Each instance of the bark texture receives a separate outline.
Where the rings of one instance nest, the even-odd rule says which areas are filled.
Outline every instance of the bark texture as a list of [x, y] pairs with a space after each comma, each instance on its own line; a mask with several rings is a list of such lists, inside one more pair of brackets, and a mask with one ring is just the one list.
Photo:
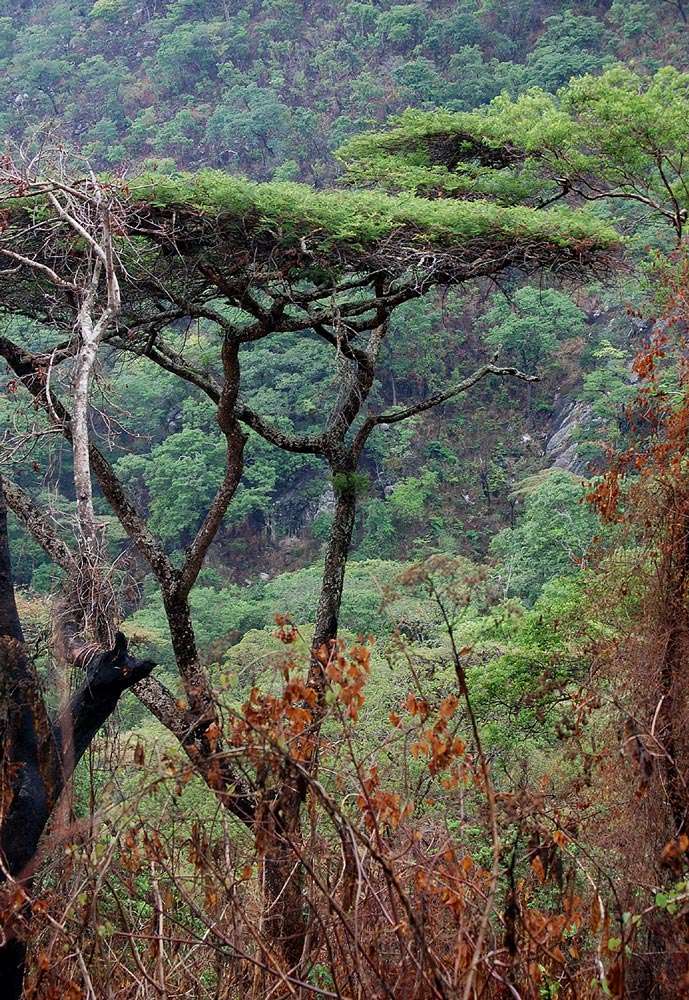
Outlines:
[[[26, 890], [30, 886], [31, 871], [41, 836], [64, 787], [95, 735], [114, 710], [121, 695], [150, 674], [155, 664], [130, 657], [125, 637], [118, 632], [113, 648], [94, 657], [86, 668], [84, 680], [57, 718], [51, 719], [45, 706], [35, 668], [26, 650], [14, 594], [7, 525], [7, 509], [0, 479], [0, 886], [10, 881], [18, 883]], [[0, 916], [5, 942], [0, 948], [0, 980], [6, 1000], [16, 1000], [20, 997], [25, 961], [25, 944], [16, 931], [11, 914], [4, 906]]]

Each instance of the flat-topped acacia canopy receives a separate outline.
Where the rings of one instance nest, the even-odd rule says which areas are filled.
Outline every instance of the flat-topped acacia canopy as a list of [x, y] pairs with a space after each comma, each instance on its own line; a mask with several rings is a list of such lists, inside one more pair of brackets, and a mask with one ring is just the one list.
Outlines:
[[454, 198], [487, 197], [506, 205], [546, 206], [562, 199], [637, 203], [673, 227], [680, 238], [689, 212], [689, 136], [686, 125], [689, 114], [689, 74], [668, 67], [647, 78], [619, 65], [600, 75], [574, 78], [555, 95], [535, 88], [513, 99], [503, 94], [478, 112], [406, 111], [385, 131], [355, 136], [337, 152], [352, 183], [382, 186], [389, 190]]
[[[366, 287], [375, 275], [385, 277], [389, 289], [414, 286], [417, 294], [437, 284], [451, 284], [516, 268], [529, 273], [546, 270], [567, 277], [606, 267], [621, 242], [613, 229], [585, 213], [568, 208], [540, 211], [524, 205], [506, 206], [485, 200], [426, 198], [410, 194], [392, 195], [379, 191], [313, 190], [304, 185], [288, 183], [256, 183], [212, 170], [195, 174], [147, 174], [125, 182], [112, 182], [111, 193], [121, 207], [122, 319], [142, 320], [163, 302], [199, 308], [220, 295], [240, 309], [249, 289], [268, 295], [306, 287], [331, 295], [332, 289], [355, 282], [358, 288]], [[65, 278], [78, 273], [85, 245], [39, 194], [5, 200], [0, 245], [46, 265]], [[0, 272], [0, 308], [71, 326], [74, 306], [68, 292], [34, 269], [8, 267]], [[290, 291], [291, 307], [297, 304]]]
[[[173, 176], [151, 174], [126, 183], [45, 171], [26, 179], [14, 163], [0, 160], [0, 213], [0, 311], [37, 318], [42, 328], [19, 322], [17, 339], [0, 333], [0, 355], [47, 421], [71, 444], [78, 531], [75, 551], [49, 536], [40, 510], [16, 483], [6, 489], [13, 511], [72, 578], [77, 627], [96, 636], [106, 628], [116, 600], [102, 586], [100, 529], [93, 500], [93, 481], [159, 586], [185, 701], [181, 702], [158, 678], [143, 677], [135, 694], [180, 743], [193, 766], [230, 813], [262, 840], [268, 934], [291, 968], [299, 968], [307, 929], [300, 916], [292, 919], [297, 932], [284, 936], [285, 914], [304, 914], [304, 899], [290, 854], [285, 855], [283, 830], [298, 831], [308, 786], [303, 776], [317, 766], [319, 733], [326, 705], [324, 658], [337, 636], [345, 569], [356, 521], [359, 465], [367, 440], [377, 427], [401, 422], [466, 393], [487, 377], [530, 378], [515, 369], [486, 364], [456, 380], [450, 373], [442, 390], [404, 406], [382, 407], [372, 396], [394, 307], [430, 288], [514, 270], [576, 276], [604, 268], [619, 246], [618, 234], [591, 217], [567, 208], [548, 211], [481, 200], [478, 187], [464, 200], [346, 190], [316, 192], [300, 184], [254, 183], [215, 172]], [[316, 455], [328, 464], [335, 500], [314, 624], [306, 685], [314, 695], [308, 749], [300, 755], [298, 771], [289, 758], [270, 795], [279, 824], [266, 836], [264, 767], [223, 752], [222, 724], [211, 676], [198, 654], [189, 598], [210, 548], [242, 482], [248, 430], [285, 452]], [[92, 433], [90, 397], [99, 349], [104, 346], [136, 354], [194, 386], [212, 401], [226, 461], [212, 498], [187, 526], [191, 537], [178, 565], [149, 524], [139, 499], [129, 494], [117, 469]], [[317, 431], [296, 434], [287, 420], [257, 412], [241, 398], [243, 344], [270, 334], [299, 333], [320, 338], [331, 346], [336, 380], [323, 396]], [[200, 357], [174, 324], [202, 318], [217, 330], [215, 357]], [[30, 851], [48, 817], [44, 809]]]

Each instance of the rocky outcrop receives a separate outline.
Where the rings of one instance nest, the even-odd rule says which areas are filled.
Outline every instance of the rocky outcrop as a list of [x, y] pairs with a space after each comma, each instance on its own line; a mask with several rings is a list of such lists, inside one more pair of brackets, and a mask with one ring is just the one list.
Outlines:
[[585, 471], [585, 464], [580, 458], [578, 452], [578, 431], [582, 427], [590, 424], [592, 419], [592, 409], [590, 404], [579, 401], [568, 401], [556, 412], [553, 430], [545, 445], [545, 455], [548, 466], [562, 469], [579, 474]]

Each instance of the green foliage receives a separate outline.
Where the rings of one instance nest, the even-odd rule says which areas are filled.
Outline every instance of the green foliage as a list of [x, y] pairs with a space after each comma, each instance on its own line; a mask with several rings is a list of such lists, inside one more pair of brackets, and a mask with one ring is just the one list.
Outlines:
[[517, 290], [510, 302], [499, 296], [484, 318], [487, 329], [486, 339], [487, 343], [503, 352], [508, 360], [518, 363], [526, 373], [532, 374], [537, 371], [543, 359], [552, 355], [558, 341], [573, 337], [582, 336], [585, 330], [585, 315], [568, 296], [555, 290], [526, 287]]
[[[682, 23], [672, 3], [613, 3], [608, 13], [602, 5], [506, 0], [460, 0], [439, 6], [419, 0], [381, 5], [365, 2], [300, 4], [292, 1], [225, 4], [177, 2], [150, 5], [128, 0], [101, 0], [81, 5], [49, 0], [38, 9], [14, 2], [0, 29], [0, 102], [3, 128], [18, 141], [47, 116], [59, 118], [68, 135], [82, 143], [83, 130], [109, 118], [116, 128], [110, 146], [91, 144], [91, 154], [98, 166], [150, 159], [162, 134], [172, 138], [167, 151], [181, 167], [233, 166], [267, 179], [285, 159], [297, 162], [299, 179], [332, 175], [327, 156], [343, 138], [341, 117], [350, 115], [356, 132], [412, 104], [466, 111], [485, 104], [504, 89], [513, 95], [528, 85], [554, 89], [575, 74], [595, 72], [626, 53], [627, 40], [654, 35], [653, 55], [641, 52], [641, 62], [682, 60], [684, 52], [677, 35]], [[82, 86], [81, 66], [99, 58], [107, 64], [101, 98]], [[147, 113], [155, 119], [155, 129], [136, 128], [137, 119]], [[194, 116], [194, 135], [179, 116], [184, 111]]]
[[117, 22], [122, 18], [133, 12], [135, 5], [133, 0], [96, 0], [90, 12], [90, 16], [94, 18], [101, 18], [107, 21], [112, 21]]
[[[258, 649], [284, 652], [284, 647], [273, 637], [275, 613], [288, 615], [308, 640], [321, 582], [322, 569], [319, 564], [296, 571], [280, 574], [268, 582], [242, 586], [203, 581], [191, 592], [190, 603], [199, 647], [207, 658], [218, 659], [218, 650], [229, 650], [232, 657], [244, 658], [246, 650], [251, 650], [249, 659], [259, 655]], [[382, 641], [397, 627], [413, 637], [437, 637], [441, 619], [437, 607], [423, 596], [405, 592], [398, 580], [408, 564], [377, 559], [351, 561], [347, 573], [340, 619], [342, 629], [353, 637], [360, 634], [374, 636]], [[166, 667], [174, 666], [160, 593], [152, 592], [125, 622], [125, 631], [138, 645]]]
[[305, 185], [271, 182], [258, 185], [217, 171], [174, 176], [144, 175], [131, 181], [133, 196], [156, 206], [188, 206], [212, 216], [220, 216], [229, 231], [250, 220], [258, 230], [278, 226], [286, 241], [317, 232], [325, 248], [331, 242], [368, 247], [400, 230], [408, 231], [412, 242], [445, 245], [479, 238], [522, 240], [539, 240], [554, 247], [588, 244], [592, 247], [613, 248], [618, 242], [618, 236], [612, 228], [583, 212], [567, 209], [533, 210], [525, 206], [506, 207], [486, 201], [460, 202], [452, 199], [432, 200], [412, 196], [394, 197], [379, 192], [315, 191]]
[[[444, 110], [428, 112], [409, 109], [393, 120], [389, 129], [356, 135], [336, 152], [345, 169], [347, 177], [352, 183], [373, 183], [393, 190], [424, 193], [440, 191], [456, 197], [472, 192], [481, 194], [509, 205], [542, 195], [546, 189], [542, 180], [531, 166], [526, 168], [518, 162], [507, 169], [481, 159], [480, 146], [484, 144], [499, 150], [515, 128], [512, 122], [503, 122], [499, 132], [487, 115]], [[436, 156], [436, 149], [453, 148], [451, 155], [454, 164], [450, 168]]]
[[380, 14], [377, 21], [377, 29], [382, 40], [398, 47], [407, 48], [420, 41], [427, 23], [427, 18], [423, 8], [415, 3], [394, 5], [388, 10]]
[[472, 191], [490, 195], [508, 204], [518, 201], [547, 202], [564, 189], [581, 191], [585, 198], [647, 207], [659, 222], [669, 222], [678, 230], [689, 207], [686, 165], [689, 142], [684, 124], [689, 112], [689, 75], [669, 66], [646, 78], [621, 65], [600, 74], [575, 78], [554, 96], [536, 87], [515, 98], [503, 93], [483, 112], [461, 113], [407, 111], [388, 132], [358, 136], [346, 143], [339, 154], [353, 181], [379, 183], [398, 190], [443, 191], [457, 196]]
[[364, 473], [352, 472], [350, 473], [336, 473], [333, 477], [333, 487], [336, 495], [347, 495], [360, 496], [366, 493], [369, 487], [369, 482], [368, 478]]
[[523, 510], [515, 527], [503, 530], [495, 538], [492, 545], [492, 554], [500, 560], [499, 579], [506, 593], [517, 595], [529, 601], [535, 600], [546, 582], [555, 577], [576, 574], [585, 566], [593, 540], [602, 534], [602, 526], [586, 502], [583, 482], [571, 473], [555, 469], [527, 486]]
[[362, 540], [357, 549], [359, 555], [365, 558], [386, 558], [392, 555], [399, 547], [400, 532], [395, 522], [391, 505], [380, 498], [373, 498], [364, 506], [363, 521], [364, 527]]
[[389, 502], [393, 510], [403, 521], [407, 520], [412, 521], [421, 517], [424, 511], [427, 501], [435, 494], [438, 483], [438, 476], [431, 472], [427, 472], [419, 477], [411, 477], [396, 484], [389, 497]]
[[[294, 147], [294, 130], [299, 123], [291, 119], [290, 111], [274, 88], [238, 82], [226, 89], [208, 122], [206, 136], [213, 152], [232, 162], [238, 158], [250, 166], [266, 166], [271, 162], [279, 162], [288, 158]], [[305, 124], [303, 114], [301, 125]]]
[[609, 60], [609, 42], [598, 18], [590, 16], [580, 16], [566, 9], [563, 13], [546, 18], [544, 22], [545, 29], [526, 61], [525, 83], [540, 86], [548, 90], [555, 90], [573, 77], [601, 70]]
[[60, 579], [60, 571], [55, 568], [41, 548], [30, 537], [14, 517], [10, 514], [8, 521], [10, 548], [12, 554], [15, 584], [21, 588], [29, 587], [38, 593], [50, 593], [54, 585]]
[[626, 0], [614, 0], [610, 10], [610, 19], [618, 26], [625, 38], [638, 38], [650, 30], [655, 21], [653, 9], [645, 2], [626, 2]]
[[117, 460], [117, 473], [130, 485], [138, 484], [138, 488], [149, 509], [151, 527], [165, 540], [185, 544], [190, 541], [221, 480], [225, 462], [224, 440], [218, 435], [214, 438], [193, 428], [186, 428], [168, 437], [153, 449], [148, 457], [130, 455]]
[[[190, 604], [198, 645], [202, 650], [207, 651], [211, 645], [221, 639], [229, 642], [245, 632], [264, 623], [264, 617], [254, 590], [225, 584], [222, 588], [201, 585], [195, 587], [190, 596]], [[155, 658], [165, 666], [172, 668], [174, 664], [162, 601], [158, 591], [148, 597], [139, 609], [128, 618], [124, 630]]]
[[[356, 634], [383, 635], [394, 627], [396, 611], [394, 605], [387, 607], [386, 588], [394, 588], [395, 581], [404, 568], [404, 564], [377, 559], [350, 561], [347, 572], [340, 619], [342, 627]], [[318, 565], [290, 573], [282, 574], [265, 585], [262, 597], [262, 603], [267, 624], [276, 612], [289, 615], [293, 621], [299, 624], [308, 624], [312, 622], [321, 582], [321, 570]], [[412, 603], [409, 614], [419, 616], [425, 620], [430, 612], [417, 602]]]
[[156, 84], [163, 92], [183, 93], [195, 90], [194, 82], [200, 77], [213, 77], [217, 69], [221, 38], [217, 24], [192, 22], [181, 24], [172, 31], [164, 31], [161, 36], [156, 55], [150, 66], [149, 72]]
[[595, 369], [584, 376], [581, 399], [591, 404], [592, 412], [598, 417], [607, 421], [620, 417], [623, 407], [632, 401], [634, 390], [631, 378], [629, 358], [626, 352], [614, 346], [607, 340], [603, 340], [593, 354], [597, 364]]
[[509, 773], [519, 758], [535, 778], [539, 770], [546, 770], [556, 742], [559, 720], [570, 710], [567, 701], [562, 701], [562, 693], [582, 676], [587, 666], [590, 644], [608, 634], [605, 625], [597, 619], [588, 594], [585, 574], [550, 580], [543, 588], [532, 609], [525, 610], [514, 602], [499, 606], [474, 624], [471, 635], [477, 660], [484, 661], [468, 670], [473, 703], [481, 720], [483, 736], [496, 755], [498, 763]]
[[[151, 526], [165, 541], [178, 549], [191, 541], [222, 480], [227, 462], [227, 445], [216, 424], [212, 405], [188, 397], [181, 405], [182, 428], [169, 434], [146, 455], [131, 454], [118, 459], [116, 465], [118, 475], [133, 489], [148, 512]], [[244, 475], [228, 512], [227, 523], [238, 525], [248, 521], [259, 525], [270, 512], [278, 492], [283, 494], [315, 463], [305, 456], [283, 456], [253, 432], [246, 447]]]

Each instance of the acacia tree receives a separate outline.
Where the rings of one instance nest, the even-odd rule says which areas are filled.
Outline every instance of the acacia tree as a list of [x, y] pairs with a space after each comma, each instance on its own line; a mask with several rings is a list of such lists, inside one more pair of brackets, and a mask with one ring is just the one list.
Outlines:
[[622, 208], [628, 218], [633, 209], [638, 220], [669, 226], [677, 242], [683, 240], [689, 209], [687, 116], [689, 112], [689, 75], [669, 66], [646, 78], [621, 65], [599, 75], [574, 78], [555, 95], [535, 88], [513, 99], [502, 94], [484, 110], [466, 113], [441, 111], [428, 113], [409, 110], [385, 133], [373, 133], [355, 137], [338, 152], [341, 159], [357, 183], [375, 182], [395, 191], [406, 190], [426, 195], [465, 197], [478, 187], [482, 194], [506, 205], [526, 204], [542, 208], [563, 201], [582, 203], [602, 202]]
[[[300, 968], [307, 934], [302, 866], [298, 863], [302, 804], [315, 767], [325, 691], [324, 675], [336, 638], [345, 567], [356, 516], [358, 465], [367, 440], [378, 426], [402, 421], [461, 394], [490, 375], [526, 377], [516, 369], [489, 363], [418, 404], [378, 411], [368, 405], [393, 309], [434, 287], [496, 277], [507, 271], [575, 276], [606, 265], [617, 245], [615, 232], [567, 208], [549, 212], [477, 201], [396, 198], [377, 192], [314, 192], [298, 185], [252, 184], [214, 172], [194, 176], [142, 177], [116, 191], [119, 225], [111, 258], [117, 279], [117, 309], [110, 309], [97, 341], [102, 351], [136, 355], [198, 388], [213, 402], [227, 457], [224, 475], [180, 566], [176, 566], [121, 483], [105, 451], [89, 440], [89, 466], [101, 493], [160, 586], [185, 703], [150, 676], [135, 685], [137, 696], [179, 742], [197, 770], [230, 813], [251, 830], [263, 851], [263, 882], [267, 896], [264, 929], [272, 956], [287, 972]], [[247, 428], [283, 451], [321, 457], [331, 473], [337, 503], [326, 553], [306, 687], [309, 722], [308, 753], [296, 764], [285, 758], [278, 778], [268, 778], [249, 760], [226, 755], [223, 726], [210, 678], [199, 659], [188, 597], [240, 482]], [[38, 347], [0, 336], [0, 353], [17, 381], [60, 434], [73, 441], [79, 415], [60, 399], [58, 372], [78, 370], [86, 339], [77, 320], [84, 310], [81, 289], [103, 279], [98, 253], [56, 206], [61, 188], [53, 176], [10, 167], [0, 252], [13, 260], [11, 271], [0, 274], [0, 306], [7, 313], [37, 320], [45, 346]], [[283, 333], [319, 339], [332, 349], [337, 378], [335, 398], [325, 402], [322, 429], [311, 435], [295, 435], [254, 410], [241, 397], [241, 355], [254, 342]], [[7, 484], [8, 504], [52, 558], [71, 571], [75, 558], [47, 528], [35, 501], [15, 484]], [[217, 360], [205, 368], [176, 343], [172, 324], [203, 320], [217, 334]], [[93, 198], [93, 179], [72, 178], [67, 190], [78, 201]]]

